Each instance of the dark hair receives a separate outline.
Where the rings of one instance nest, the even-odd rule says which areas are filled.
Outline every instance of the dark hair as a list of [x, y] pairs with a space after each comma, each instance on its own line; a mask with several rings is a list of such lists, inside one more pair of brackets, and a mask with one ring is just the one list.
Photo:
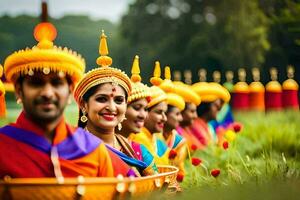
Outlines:
[[175, 106], [169, 105], [168, 106], [166, 114], [170, 113], [171, 112], [175, 109]]
[[202, 116], [209, 112], [211, 108], [212, 102], [201, 102], [201, 103], [197, 108], [197, 112], [198, 116]]
[[[90, 88], [82, 97], [82, 98], [84, 102], [88, 102], [89, 98], [97, 91], [98, 87], [99, 87], [103, 84], [105, 83], [103, 83], [98, 85], [97, 85]], [[83, 114], [80, 108], [79, 109], [79, 113], [78, 124], [77, 122], [78, 127], [84, 128], [86, 126], [87, 122], [83, 122], [79, 119], [83, 116]], [[127, 101], [128, 95], [125, 91], [125, 97], [126, 103]], [[121, 87], [124, 91], [126, 90], [122, 87]]]

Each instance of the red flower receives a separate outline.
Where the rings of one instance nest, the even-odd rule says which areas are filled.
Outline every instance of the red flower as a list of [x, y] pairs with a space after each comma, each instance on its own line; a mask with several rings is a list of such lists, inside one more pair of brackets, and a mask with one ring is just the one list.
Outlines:
[[198, 158], [192, 158], [192, 165], [197, 166], [202, 162], [202, 160]]
[[172, 149], [169, 153], [169, 159], [173, 159], [177, 156], [177, 152], [176, 151]]
[[229, 145], [228, 141], [224, 141], [222, 145], [223, 145], [223, 147], [225, 150], [228, 149]]
[[182, 173], [178, 173], [176, 179], [178, 182], [182, 182], [184, 178], [184, 174]]
[[234, 122], [232, 126], [234, 130], [236, 133], [240, 132], [242, 128], [242, 124], [237, 122]]
[[218, 169], [215, 169], [211, 170], [211, 175], [216, 178], [217, 177], [218, 177], [221, 171]]
[[193, 150], [193, 151], [197, 150], [197, 146], [194, 144], [191, 145], [191, 150]]

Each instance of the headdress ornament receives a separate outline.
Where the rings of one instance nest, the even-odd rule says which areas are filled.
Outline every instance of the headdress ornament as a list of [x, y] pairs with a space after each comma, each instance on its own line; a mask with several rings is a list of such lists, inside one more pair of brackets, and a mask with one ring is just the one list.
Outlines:
[[154, 72], [153, 73], [153, 77], [151, 77], [150, 82], [154, 85], [150, 87], [151, 100], [148, 104], [148, 106], [149, 108], [161, 102], [166, 101], [167, 97], [166, 93], [160, 88], [159, 89], [159, 85], [164, 81], [160, 78], [161, 72], [160, 65], [159, 61], [156, 61], [155, 64]]
[[131, 71], [132, 75], [131, 77], [132, 85], [132, 90], [127, 102], [129, 103], [136, 100], [140, 99], [145, 98], [150, 102], [151, 98], [149, 87], [141, 82], [140, 72], [139, 61], [139, 56], [136, 55], [134, 59]]
[[91, 88], [97, 85], [99, 85], [105, 83], [111, 83], [119, 85], [123, 88], [129, 96], [132, 88], [131, 86], [131, 82], [128, 76], [124, 72], [119, 69], [111, 67], [109, 66], [112, 64], [112, 60], [113, 59], [108, 56], [108, 50], [106, 38], [107, 38], [103, 30], [100, 39], [99, 52], [100, 56], [98, 57], [96, 62], [100, 67], [93, 69], [86, 73], [82, 79], [81, 79], [76, 88], [75, 87], [74, 97], [78, 104], [79, 104], [84, 94]]
[[4, 71], [7, 81], [11, 82], [15, 82], [20, 76], [29, 75], [33, 75], [35, 71], [40, 71], [44, 73], [44, 74], [48, 74], [53, 71], [63, 75], [68, 74], [71, 78], [74, 84], [82, 77], [85, 69], [85, 62], [83, 58], [76, 52], [69, 49], [65, 47], [64, 48], [55, 46], [52, 41], [56, 38], [57, 33], [54, 25], [48, 22], [42, 22], [37, 25], [34, 30], [34, 36], [38, 43], [36, 46], [15, 52], [7, 57], [4, 64]]

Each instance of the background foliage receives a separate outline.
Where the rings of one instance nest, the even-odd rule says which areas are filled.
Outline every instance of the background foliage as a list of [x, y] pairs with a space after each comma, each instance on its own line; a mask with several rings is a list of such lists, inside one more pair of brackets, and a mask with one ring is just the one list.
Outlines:
[[[223, 71], [230, 69], [235, 71], [240, 67], [246, 67], [248, 70], [254, 66], [262, 68], [263, 83], [269, 81], [268, 69], [273, 66], [278, 67], [280, 81], [286, 79], [285, 67], [289, 64], [299, 67], [300, 61], [300, 0], [294, 0], [168, 0], [135, 0], [131, 5], [119, 24], [114, 24], [105, 20], [93, 21], [85, 16], [66, 16], [60, 19], [49, 19], [56, 25], [59, 34], [56, 43], [62, 46], [67, 46], [81, 53], [86, 58], [88, 70], [94, 67], [98, 51], [98, 40], [101, 30], [104, 29], [109, 37], [108, 41], [111, 55], [114, 61], [113, 65], [130, 72], [130, 68], [134, 55], [139, 54], [141, 59], [142, 74], [146, 83], [151, 75], [155, 60], [160, 60], [162, 65], [170, 65], [172, 69], [182, 70], [191, 68], [194, 73], [194, 82], [199, 78], [195, 75], [200, 67], [207, 68], [210, 80], [211, 72], [215, 70]], [[27, 16], [9, 17], [4, 15], [0, 19], [0, 62], [4, 64], [4, 59], [13, 51], [35, 44], [32, 34], [33, 27], [39, 21], [36, 17]], [[252, 81], [251, 75], [247, 76], [248, 81]], [[296, 73], [298, 81], [300, 79], [300, 73]]]

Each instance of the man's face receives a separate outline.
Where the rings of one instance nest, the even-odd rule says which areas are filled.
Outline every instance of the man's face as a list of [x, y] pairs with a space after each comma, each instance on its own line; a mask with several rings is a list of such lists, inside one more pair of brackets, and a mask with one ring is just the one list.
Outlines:
[[16, 93], [18, 98], [21, 98], [24, 110], [27, 116], [35, 121], [43, 123], [52, 122], [59, 119], [61, 117], [70, 97], [72, 89], [72, 86], [69, 85], [66, 77], [61, 77], [56, 73], [52, 72], [47, 75], [40, 72], [35, 72], [33, 76], [28, 75], [24, 77], [21, 83], [16, 83]]

